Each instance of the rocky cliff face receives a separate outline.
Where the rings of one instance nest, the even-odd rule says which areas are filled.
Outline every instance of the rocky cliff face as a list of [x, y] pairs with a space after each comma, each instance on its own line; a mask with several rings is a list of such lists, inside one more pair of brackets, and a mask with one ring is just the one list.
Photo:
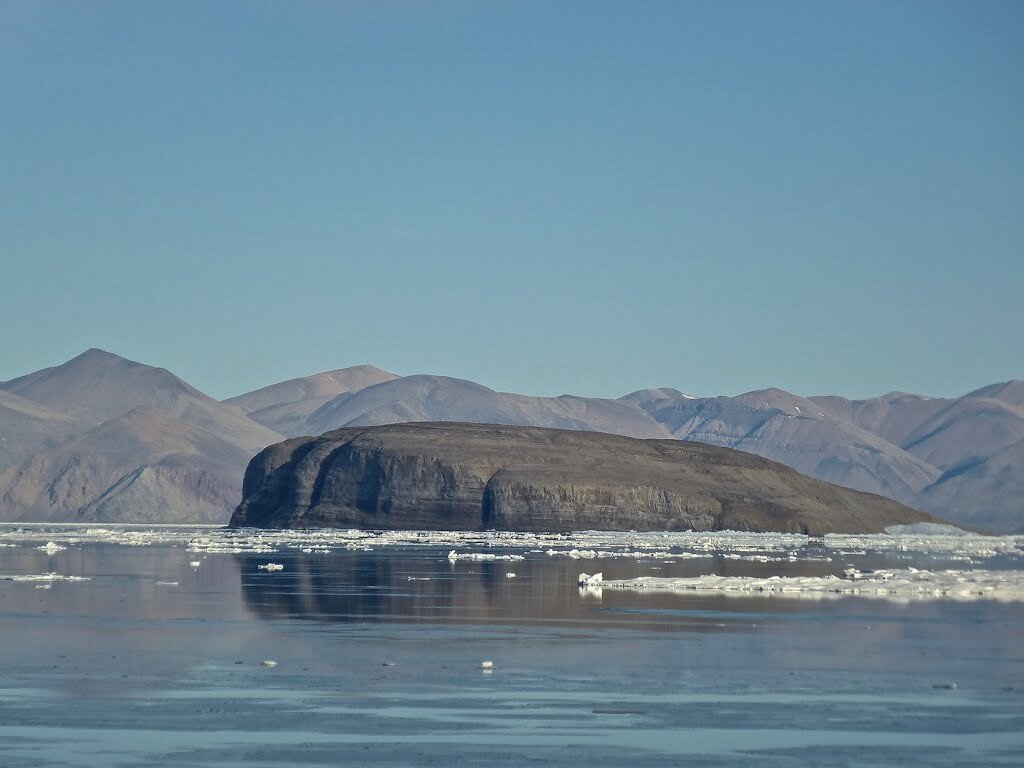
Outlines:
[[251, 461], [245, 475], [242, 501], [231, 519], [231, 526], [284, 527], [347, 527], [401, 529], [566, 531], [588, 529], [621, 530], [735, 530], [804, 532], [817, 535], [829, 532], [878, 532], [890, 524], [935, 520], [894, 501], [817, 481], [779, 464], [732, 449], [673, 440], [643, 440], [601, 433], [482, 424], [412, 423], [336, 430], [315, 438], [296, 438], [268, 447]]

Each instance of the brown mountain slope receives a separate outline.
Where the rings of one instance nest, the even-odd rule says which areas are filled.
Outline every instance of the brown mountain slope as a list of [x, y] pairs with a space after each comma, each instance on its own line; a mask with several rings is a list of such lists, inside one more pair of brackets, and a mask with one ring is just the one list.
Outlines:
[[0, 516], [6, 520], [77, 520], [119, 522], [223, 522], [240, 495], [243, 466], [256, 450], [244, 448], [215, 433], [181, 422], [175, 415], [149, 408], [139, 408], [107, 421], [83, 434], [37, 453], [22, 463], [0, 472]]
[[76, 419], [2, 390], [0, 390], [0, 470], [20, 462], [43, 447], [52, 446], [73, 432], [76, 425]]

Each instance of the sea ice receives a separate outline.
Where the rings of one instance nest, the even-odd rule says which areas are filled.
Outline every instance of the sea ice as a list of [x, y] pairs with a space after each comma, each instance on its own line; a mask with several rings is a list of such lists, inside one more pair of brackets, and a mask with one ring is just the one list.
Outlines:
[[270, 572], [278, 571], [282, 571], [284, 568], [283, 564], [274, 563], [270, 562], [265, 564], [258, 565], [258, 570], [264, 570]]
[[[287, 551], [325, 554], [335, 550], [366, 551], [382, 546], [443, 547], [456, 555], [449, 560], [516, 560], [534, 554], [581, 559], [612, 558], [649, 558], [675, 561], [708, 558], [761, 562], [829, 561], [830, 557], [885, 555], [891, 558], [914, 557], [919, 554], [972, 564], [982, 564], [993, 558], [1024, 560], [1024, 536], [949, 535], [950, 529], [923, 526], [892, 527], [887, 534], [807, 536], [802, 534], [723, 532], [615, 532], [585, 531], [565, 534], [483, 531], [380, 531], [349, 529], [287, 530], [238, 529], [198, 525], [119, 525], [101, 526], [67, 523], [1, 523], [0, 546], [65, 547], [93, 541], [135, 547], [158, 545], [182, 547], [191, 553], [222, 554], [268, 554]], [[501, 555], [486, 551], [497, 547]]]
[[0, 581], [27, 582], [79, 582], [92, 580], [88, 577], [72, 576], [62, 575], [52, 572], [45, 574], [29, 574], [7, 575], [0, 575]]
[[448, 560], [453, 563], [459, 560], [478, 561], [518, 561], [526, 559], [522, 555], [510, 554], [477, 553], [473, 552], [467, 553], [459, 553], [452, 549], [448, 554]]
[[[684, 578], [641, 577], [632, 579], [603, 581], [599, 585], [605, 589], [682, 592], [713, 592], [722, 594], [761, 595], [777, 595], [815, 599], [846, 596], [872, 597], [897, 601], [952, 599], [957, 600], [979, 600], [1024, 601], [1024, 571], [949, 570], [939, 571], [919, 570], [915, 568], [871, 571], [860, 571], [851, 567], [841, 576], [782, 576], [760, 577], [708, 575]], [[580, 574], [580, 585], [590, 582], [586, 574]]]

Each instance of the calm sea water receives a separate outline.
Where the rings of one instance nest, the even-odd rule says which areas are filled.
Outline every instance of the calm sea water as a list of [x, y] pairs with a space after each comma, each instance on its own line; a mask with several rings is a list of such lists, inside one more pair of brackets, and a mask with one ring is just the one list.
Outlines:
[[[0, 766], [578, 765], [823, 766], [984, 766], [1024, 764], [1024, 602], [934, 600], [904, 604], [856, 598], [824, 600], [621, 592], [581, 593], [576, 584], [581, 569], [618, 579], [641, 575], [831, 573], [853, 560], [860, 567], [950, 566], [928, 558], [866, 553], [825, 561], [753, 562], [723, 558], [600, 558], [580, 561], [512, 547], [525, 560], [451, 563], [442, 546], [389, 546], [360, 551], [195, 554], [178, 540], [135, 547], [77, 537], [52, 554], [35, 548], [57, 534], [47, 529], [0, 550], [0, 642]], [[53, 573], [83, 577], [89, 581], [14, 581], [11, 577]], [[285, 566], [280, 572], [259, 569], [269, 561]]]

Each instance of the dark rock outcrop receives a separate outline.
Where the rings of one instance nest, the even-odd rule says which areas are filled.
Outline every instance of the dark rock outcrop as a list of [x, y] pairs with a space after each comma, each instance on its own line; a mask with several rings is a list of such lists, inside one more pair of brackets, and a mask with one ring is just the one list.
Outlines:
[[815, 480], [774, 462], [736, 450], [677, 440], [644, 440], [602, 433], [510, 426], [445, 422], [346, 428], [315, 437], [294, 438], [266, 448], [250, 462], [244, 478], [242, 501], [230, 521], [233, 527], [348, 527], [394, 529], [564, 531], [588, 529], [621, 530], [733, 530], [803, 532], [815, 535], [831, 532], [880, 532], [886, 525], [936, 520], [894, 501]]

